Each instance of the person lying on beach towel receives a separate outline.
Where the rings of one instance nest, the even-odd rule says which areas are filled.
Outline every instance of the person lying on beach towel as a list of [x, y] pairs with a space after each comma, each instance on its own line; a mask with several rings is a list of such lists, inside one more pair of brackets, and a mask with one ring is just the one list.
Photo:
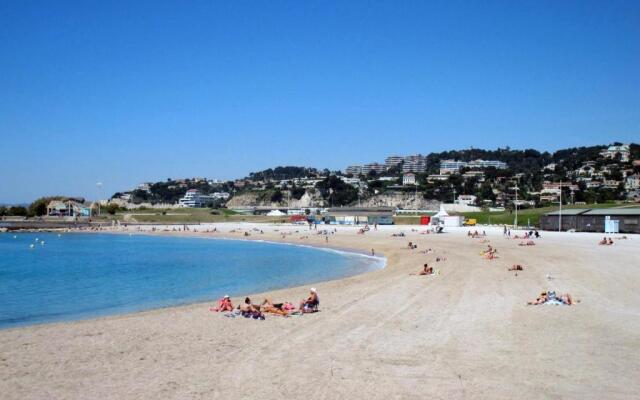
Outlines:
[[318, 311], [319, 299], [316, 288], [311, 288], [309, 297], [301, 302], [299, 309], [302, 313], [310, 313]]
[[606, 245], [608, 244], [607, 239], [605, 236], [601, 241], [598, 242], [599, 245]]
[[523, 271], [524, 267], [523, 266], [518, 264], [514, 264], [512, 267], [508, 268], [508, 271]]
[[568, 293], [557, 295], [555, 291], [547, 291], [540, 294], [540, 295], [535, 301], [526, 303], [529, 305], [538, 305], [542, 304], [561, 305], [575, 305], [578, 301], [573, 299], [573, 297]]
[[261, 311], [266, 313], [270, 313], [283, 316], [288, 316], [289, 313], [295, 309], [292, 303], [284, 302], [286, 303], [273, 303], [269, 298], [265, 298], [261, 306]]
[[233, 311], [233, 305], [228, 295], [226, 295], [221, 299], [219, 300], [217, 308], [210, 308], [210, 311], [221, 312], [229, 311]]
[[531, 240], [527, 240], [529, 241], [523, 241], [519, 243], [519, 246], [534, 246], [535, 244], [535, 242]]

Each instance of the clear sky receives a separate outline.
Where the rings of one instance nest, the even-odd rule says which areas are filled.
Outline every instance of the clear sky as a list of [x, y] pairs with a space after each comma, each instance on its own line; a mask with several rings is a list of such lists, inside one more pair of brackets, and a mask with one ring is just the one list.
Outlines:
[[41, 195], [65, 194], [98, 197], [96, 182], [103, 181], [102, 197], [142, 182], [194, 176], [229, 179], [246, 175], [250, 171], [280, 165], [301, 165], [340, 170], [349, 164], [383, 160], [387, 154], [426, 153], [450, 149], [512, 147], [546, 150], [619, 141], [640, 141], [640, 1], [388, 1], [151, 1], [1, 1], [0, 11], [0, 203], [27, 202]]

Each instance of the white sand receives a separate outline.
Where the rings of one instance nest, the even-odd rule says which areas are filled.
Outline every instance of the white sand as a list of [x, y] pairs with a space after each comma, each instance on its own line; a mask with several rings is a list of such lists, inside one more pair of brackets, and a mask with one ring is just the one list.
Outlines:
[[[439, 235], [412, 234], [411, 227], [380, 227], [379, 231], [357, 236], [354, 228], [341, 227], [328, 245], [383, 253], [389, 259], [386, 269], [338, 281], [314, 284], [322, 297], [321, 312], [300, 317], [268, 317], [266, 321], [233, 319], [209, 312], [207, 303], [79, 322], [52, 324], [0, 331], [0, 399], [354, 399], [559, 399], [638, 399], [640, 381], [640, 236], [616, 241], [615, 246], [596, 246], [601, 235], [547, 233], [531, 247], [518, 247], [519, 240], [505, 240], [500, 229], [487, 230], [491, 244], [499, 249], [499, 260], [484, 260], [478, 253], [487, 246], [465, 236], [466, 229]], [[569, 292], [582, 302], [575, 306], [526, 306], [542, 289]], [[309, 239], [299, 239], [308, 233], [305, 227], [275, 227], [276, 229], [301, 232], [286, 238], [288, 242], [324, 245], [324, 238], [310, 234]], [[308, 288], [291, 288], [267, 294], [277, 301], [298, 301], [307, 295]], [[257, 225], [265, 235], [251, 235], [250, 239], [281, 240], [273, 226]], [[434, 277], [411, 276], [426, 261], [442, 272]], [[240, 224], [216, 224], [222, 232], [207, 236], [243, 236], [227, 232]], [[516, 276], [506, 268], [517, 262], [527, 268]], [[409, 241], [419, 244], [416, 252], [405, 249]], [[403, 230], [406, 238], [392, 238], [390, 233]], [[424, 255], [417, 251], [434, 248], [435, 254]], [[436, 256], [446, 256], [448, 261], [435, 263]], [[255, 295], [255, 303], [265, 296]]]

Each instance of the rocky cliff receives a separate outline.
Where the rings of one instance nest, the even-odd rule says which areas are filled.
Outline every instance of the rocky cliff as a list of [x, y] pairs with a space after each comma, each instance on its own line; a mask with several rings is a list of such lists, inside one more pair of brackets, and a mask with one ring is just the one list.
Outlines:
[[311, 190], [306, 192], [300, 199], [297, 199], [290, 197], [288, 191], [283, 191], [283, 200], [279, 202], [272, 202], [270, 195], [265, 195], [265, 192], [261, 191], [252, 191], [243, 193], [235, 196], [226, 203], [226, 208], [260, 207], [286, 207], [295, 208], [318, 207], [324, 207], [325, 203], [319, 191], [315, 190]]

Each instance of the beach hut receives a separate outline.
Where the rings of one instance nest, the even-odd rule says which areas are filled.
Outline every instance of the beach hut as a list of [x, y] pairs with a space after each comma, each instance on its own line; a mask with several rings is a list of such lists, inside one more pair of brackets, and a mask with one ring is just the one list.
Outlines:
[[350, 225], [355, 224], [367, 224], [371, 225], [375, 224], [382, 225], [389, 225], [393, 224], [393, 208], [389, 207], [341, 207], [337, 208], [330, 208], [324, 215], [325, 221], [331, 224], [346, 224]]

